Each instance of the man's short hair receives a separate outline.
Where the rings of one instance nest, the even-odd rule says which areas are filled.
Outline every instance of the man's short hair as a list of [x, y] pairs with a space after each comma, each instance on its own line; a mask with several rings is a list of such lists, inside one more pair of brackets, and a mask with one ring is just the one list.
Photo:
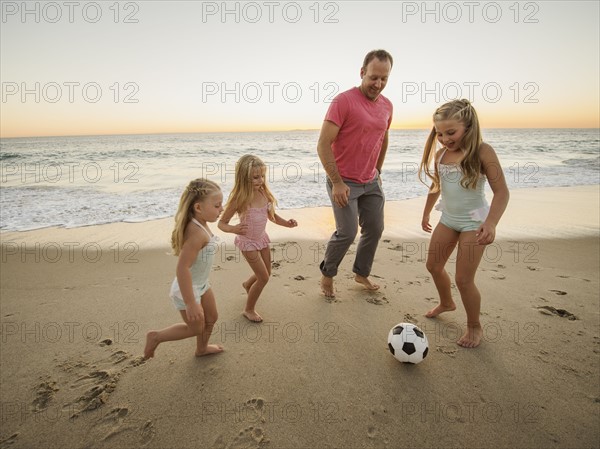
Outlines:
[[367, 65], [375, 58], [379, 59], [381, 61], [389, 60], [392, 67], [393, 65], [393, 59], [390, 53], [382, 49], [380, 49], [371, 51], [365, 56], [362, 68], [366, 69]]

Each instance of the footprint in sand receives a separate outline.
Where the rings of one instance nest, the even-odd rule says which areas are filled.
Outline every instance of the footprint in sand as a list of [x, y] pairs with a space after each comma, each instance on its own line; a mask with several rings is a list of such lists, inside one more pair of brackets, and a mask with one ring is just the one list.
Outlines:
[[219, 437], [213, 446], [214, 449], [257, 449], [269, 442], [262, 428], [250, 426], [240, 431], [233, 439], [230, 443], [225, 443], [222, 436]]
[[367, 428], [367, 434], [368, 438], [375, 438], [377, 434], [377, 430], [376, 430], [375, 426], [372, 425]]
[[571, 276], [563, 275], [557, 275], [556, 277], [562, 278], [565, 279], [577, 279], [586, 282], [592, 282], [588, 279], [584, 278], [576, 278]]
[[[503, 275], [501, 274], [497, 274], [493, 276], [492, 275], [492, 279], [499, 280], [503, 280], [507, 278]], [[492, 271], [490, 272], [498, 273], [498, 270], [494, 269], [481, 269], [481, 271]], [[506, 268], [502, 265], [498, 265], [499, 268]]]
[[[135, 357], [122, 350], [111, 351], [108, 356], [96, 361], [74, 360], [67, 360], [56, 365], [67, 375], [60, 378], [66, 379], [67, 388], [63, 390], [69, 397], [63, 399], [71, 415], [71, 418], [75, 418], [85, 411], [95, 410], [105, 404], [116, 387], [120, 376], [130, 368], [138, 366], [145, 362], [141, 356]], [[59, 387], [51, 384], [45, 387], [45, 393], [40, 388], [37, 400], [38, 406], [43, 403], [43, 397], [49, 401], [53, 398], [49, 393], [49, 387], [53, 387], [57, 392]], [[108, 349], [107, 345], [99, 343]]]
[[368, 303], [376, 305], [380, 305], [389, 304], [389, 300], [384, 296], [380, 298], [376, 297], [368, 297], [364, 299], [368, 302]]
[[108, 359], [112, 364], [117, 364], [129, 358], [130, 356], [127, 352], [120, 350], [118, 350], [110, 355]]
[[153, 422], [151, 420], [147, 420], [142, 426], [140, 430], [141, 431], [141, 435], [140, 442], [142, 446], [146, 446], [154, 437], [156, 432]]
[[251, 410], [255, 413], [255, 418], [250, 422], [258, 422], [259, 420], [263, 423], [266, 421], [263, 415], [264, 399], [260, 398], [253, 398], [245, 402], [246, 407]]
[[247, 406], [252, 409], [259, 410], [259, 411], [263, 409], [264, 403], [264, 399], [260, 398], [253, 398], [246, 401], [246, 406]]
[[129, 409], [126, 407], [115, 407], [90, 427], [86, 440], [86, 448], [96, 448], [104, 444], [108, 447], [142, 447], [146, 445], [154, 438], [155, 430], [152, 421], [147, 421], [143, 423], [139, 420], [133, 419], [129, 416]]
[[551, 306], [538, 306], [537, 308], [540, 312], [541, 313], [547, 315], [555, 315], [572, 320], [578, 320], [578, 318], [573, 314], [564, 309], [557, 309]]
[[57, 386], [57, 382], [49, 380], [46, 380], [41, 383], [35, 388], [35, 392], [36, 396], [32, 403], [32, 410], [35, 412], [39, 412], [45, 410], [48, 406], [49, 403], [53, 398], [56, 392], [61, 389]]
[[403, 318], [404, 318], [404, 321], [407, 322], [414, 324], [417, 324], [418, 322], [418, 320], [411, 315], [412, 314], [406, 313]]
[[567, 292], [559, 290], [554, 290], [552, 289], [548, 291], [555, 293], [557, 295], [566, 295], [567, 293]]
[[536, 358], [541, 361], [545, 363], [550, 363], [549, 358], [549, 352], [548, 352], [544, 350], [540, 350], [538, 354], [535, 355]]
[[[68, 359], [61, 362], [57, 361], [57, 367], [62, 373], [58, 376], [60, 383], [47, 380], [37, 387], [37, 398], [32, 405], [38, 410], [46, 408], [56, 392], [56, 400], [64, 404], [64, 411], [69, 413], [71, 420], [79, 417], [82, 413], [100, 408], [109, 400], [110, 395], [114, 390], [121, 375], [131, 368], [145, 363], [142, 356], [135, 357], [125, 351], [112, 349], [112, 340], [108, 339], [98, 343], [108, 353], [98, 359]], [[114, 407], [106, 412], [101, 412], [101, 418], [97, 420], [97, 414], [90, 415], [96, 420], [91, 424], [85, 448], [98, 448], [105, 442], [107, 447], [143, 447], [154, 438], [154, 427], [151, 421], [132, 420], [127, 407]]]
[[456, 348], [452, 346], [438, 346], [436, 349], [437, 351], [450, 356], [454, 358], [457, 352], [457, 348]]
[[0, 440], [0, 449], [7, 449], [13, 445], [16, 441], [16, 440], [19, 435], [19, 433], [17, 432], [6, 438], [2, 440]]
[[110, 395], [115, 390], [120, 373], [114, 371], [102, 370], [94, 371], [75, 380], [71, 386], [72, 389], [85, 388], [84, 393], [71, 403], [75, 405], [73, 417], [77, 416], [82, 412], [96, 409], [106, 403]]
[[372, 409], [369, 418], [370, 423], [367, 425], [366, 432], [368, 438], [372, 440], [370, 445], [374, 447], [383, 447], [381, 448], [389, 447], [389, 443], [387, 440], [379, 430], [380, 429], [385, 429], [392, 425], [387, 409], [383, 407]]

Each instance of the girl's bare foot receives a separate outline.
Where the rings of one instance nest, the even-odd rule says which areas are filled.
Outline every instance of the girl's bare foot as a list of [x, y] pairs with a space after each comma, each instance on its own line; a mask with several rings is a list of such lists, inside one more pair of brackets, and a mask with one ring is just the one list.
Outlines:
[[262, 322], [263, 320], [261, 316], [257, 313], [254, 311], [245, 311], [241, 313], [250, 321], [255, 322]]
[[158, 332], [154, 331], [149, 331], [146, 336], [146, 343], [144, 351], [144, 359], [148, 359], [155, 356], [154, 355], [155, 350], [160, 343], [157, 338]]
[[366, 277], [356, 274], [355, 279], [356, 282], [361, 284], [365, 286], [368, 290], [377, 290], [381, 287], [380, 286], [374, 283], [373, 283]]
[[453, 302], [453, 304], [449, 306], [445, 306], [440, 304], [426, 313], [425, 316], [429, 318], [432, 318], [437, 316], [445, 312], [454, 311], [456, 308], [456, 306]]
[[224, 351], [223, 347], [220, 345], [207, 345], [207, 347], [205, 351], [201, 352], [196, 352], [194, 356], [198, 357], [215, 354], [220, 353]]
[[325, 297], [330, 298], [334, 298], [335, 294], [333, 284], [333, 279], [332, 277], [322, 276], [321, 281], [321, 290]]
[[465, 333], [457, 342], [457, 344], [463, 347], [468, 348], [474, 348], [479, 346], [483, 333], [481, 325], [477, 324], [478, 325], [467, 325], [467, 329]]

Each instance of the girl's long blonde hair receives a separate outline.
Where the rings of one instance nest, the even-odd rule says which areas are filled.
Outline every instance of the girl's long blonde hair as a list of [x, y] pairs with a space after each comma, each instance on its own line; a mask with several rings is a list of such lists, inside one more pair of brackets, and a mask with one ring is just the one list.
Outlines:
[[[465, 155], [459, 164], [463, 174], [460, 183], [464, 188], [475, 189], [481, 173], [481, 162], [479, 152], [479, 148], [483, 140], [477, 114], [474, 108], [468, 100], [462, 99], [449, 102], [439, 107], [433, 115], [433, 123], [445, 120], [455, 120], [463, 124], [465, 128], [461, 143], [461, 147]], [[433, 181], [430, 191], [437, 192], [440, 188], [440, 182], [437, 164], [435, 160], [437, 145], [437, 133], [434, 125], [428, 137], [419, 170], [419, 179], [425, 184], [424, 174]]]
[[193, 217], [193, 206], [197, 203], [204, 201], [208, 197], [213, 194], [220, 191], [219, 185], [212, 181], [202, 178], [198, 178], [190, 182], [182, 194], [180, 198], [178, 209], [175, 215], [175, 224], [171, 239], [171, 245], [175, 255], [178, 256], [180, 254], [184, 241], [184, 233], [187, 226]]
[[[268, 168], [261, 159], [253, 155], [245, 155], [240, 158], [236, 164], [235, 173], [235, 181], [234, 186], [229, 196], [226, 207], [231, 204], [235, 204], [238, 215], [241, 215], [247, 211], [253, 199], [254, 191], [252, 181], [253, 173], [254, 169], [259, 169], [264, 176]], [[268, 211], [270, 218], [274, 220], [275, 216], [275, 207], [277, 202], [267, 185], [266, 175], [262, 189], [262, 191], [267, 199], [272, 205]]]

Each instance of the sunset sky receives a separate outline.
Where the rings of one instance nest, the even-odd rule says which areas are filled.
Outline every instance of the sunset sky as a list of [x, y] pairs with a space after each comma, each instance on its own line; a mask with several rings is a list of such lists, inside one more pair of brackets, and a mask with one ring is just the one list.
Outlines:
[[394, 56], [394, 67], [384, 94], [394, 103], [393, 129], [428, 128], [435, 107], [457, 97], [471, 99], [485, 128], [599, 127], [599, 15], [599, 2], [314, 2], [207, 2], [193, 1], [171, 2], [2, 2], [0, 46], [2, 93], [0, 132], [1, 137], [307, 129], [319, 129], [330, 100], [338, 93], [360, 83], [359, 70], [365, 53], [382, 47]]

